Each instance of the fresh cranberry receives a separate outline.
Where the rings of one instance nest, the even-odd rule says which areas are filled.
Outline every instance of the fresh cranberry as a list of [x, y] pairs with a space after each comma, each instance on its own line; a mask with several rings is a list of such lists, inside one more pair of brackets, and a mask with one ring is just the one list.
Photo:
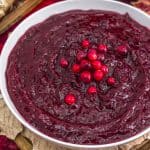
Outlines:
[[91, 69], [91, 64], [88, 60], [84, 59], [83, 59], [80, 64], [80, 68], [83, 70], [87, 70]]
[[96, 60], [94, 61], [92, 61], [92, 65], [95, 70], [97, 70], [101, 69], [102, 65], [100, 61]]
[[97, 93], [97, 90], [95, 86], [90, 86], [87, 90], [87, 91], [89, 94], [93, 94]]
[[84, 48], [88, 48], [90, 44], [89, 40], [84, 40], [82, 41], [82, 45]]
[[114, 77], [109, 77], [107, 80], [107, 84], [110, 85], [114, 85], [115, 83], [116, 82]]
[[68, 62], [65, 58], [61, 58], [60, 63], [61, 67], [63, 67], [64, 68], [68, 66]]
[[75, 63], [72, 67], [72, 71], [75, 73], [81, 72], [80, 71], [80, 65], [76, 64]]
[[92, 49], [88, 52], [88, 59], [92, 61], [97, 59], [97, 54], [96, 50]]
[[105, 75], [106, 74], [107, 74], [109, 70], [107, 66], [106, 65], [102, 65], [101, 69]]
[[104, 44], [100, 44], [98, 48], [99, 52], [103, 52], [101, 53], [107, 52], [107, 46]]
[[88, 71], [83, 71], [80, 75], [81, 80], [86, 83], [89, 83], [91, 80], [91, 73]]
[[97, 81], [101, 81], [103, 79], [104, 75], [104, 73], [100, 70], [96, 70], [94, 73], [94, 79]]
[[76, 101], [76, 99], [74, 95], [72, 94], [68, 94], [65, 98], [65, 100], [66, 104], [71, 105], [75, 103]]
[[86, 57], [86, 53], [85, 53], [81, 51], [80, 50], [77, 54], [77, 56], [76, 56], [78, 61], [80, 62], [80, 61]]
[[117, 47], [117, 52], [122, 55], [128, 54], [127, 53], [128, 51], [126, 46], [122, 45], [121, 45]]
[[19, 149], [14, 141], [11, 140], [6, 137], [7, 136], [0, 135], [0, 150], [19, 150]]

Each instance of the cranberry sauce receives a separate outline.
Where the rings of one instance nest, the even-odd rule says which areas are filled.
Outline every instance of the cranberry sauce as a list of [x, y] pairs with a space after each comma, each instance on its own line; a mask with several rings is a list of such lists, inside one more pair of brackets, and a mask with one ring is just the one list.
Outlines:
[[134, 2], [139, 0], [117, 0], [123, 2], [130, 4], [132, 3], [130, 2]]
[[76, 10], [52, 16], [45, 21], [29, 29], [17, 43], [10, 55], [6, 72], [8, 92], [17, 109], [26, 120], [33, 126], [48, 136], [67, 142], [81, 144], [99, 144], [110, 143], [126, 139], [140, 132], [150, 126], [150, 31], [130, 18], [128, 14], [122, 15], [112, 12], [93, 10], [86, 11]]

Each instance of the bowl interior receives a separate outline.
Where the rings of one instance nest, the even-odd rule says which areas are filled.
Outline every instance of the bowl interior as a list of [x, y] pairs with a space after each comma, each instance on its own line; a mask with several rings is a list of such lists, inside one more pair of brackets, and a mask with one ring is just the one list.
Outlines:
[[60, 141], [57, 140], [47, 136], [37, 130], [25, 121], [24, 119], [16, 109], [13, 103], [12, 102], [7, 90], [5, 74], [5, 69], [6, 71], [8, 57], [11, 51], [20, 37], [24, 34], [26, 30], [30, 28], [32, 26], [43, 21], [52, 15], [70, 10], [77, 9], [87, 10], [90, 9], [95, 9], [113, 11], [123, 14], [128, 12], [131, 17], [138, 22], [143, 25], [149, 28], [150, 26], [150, 16], [139, 10], [130, 6], [119, 2], [108, 0], [66, 0], [68, 1], [60, 2], [42, 9], [39, 11], [35, 13], [23, 21], [14, 31], [10, 36], [7, 41], [3, 49], [3, 51], [1, 55], [0, 64], [0, 68], [1, 72], [0, 77], [0, 84], [2, 93], [6, 103], [7, 104], [9, 108], [19, 121], [32, 131], [35, 133], [48, 140], [65, 146], [86, 149], [94, 149], [98, 148], [115, 146], [121, 144], [123, 144], [130, 141], [135, 139], [143, 135], [149, 131], [150, 131], [150, 128], [147, 129], [135, 136], [125, 140], [118, 142], [109, 144], [99, 145], [81, 145], [68, 143]]

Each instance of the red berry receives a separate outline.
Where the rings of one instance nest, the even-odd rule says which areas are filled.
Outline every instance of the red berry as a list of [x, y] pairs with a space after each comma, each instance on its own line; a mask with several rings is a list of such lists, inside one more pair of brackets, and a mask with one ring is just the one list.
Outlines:
[[76, 64], [75, 63], [72, 67], [72, 71], [75, 73], [81, 72], [80, 71], [80, 65]]
[[104, 73], [100, 70], [96, 70], [94, 73], [94, 79], [97, 81], [101, 81], [103, 79], [104, 75]]
[[99, 52], [107, 52], [107, 46], [104, 44], [100, 44], [98, 48]]
[[0, 150], [19, 150], [19, 149], [15, 142], [3, 135], [0, 135]]
[[96, 60], [94, 61], [92, 61], [92, 65], [95, 70], [97, 70], [101, 69], [102, 65], [100, 61]]
[[66, 104], [71, 105], [75, 103], [76, 101], [76, 99], [74, 95], [72, 94], [68, 94], [65, 98], [65, 100]]
[[80, 50], [77, 54], [77, 56], [76, 56], [78, 61], [80, 62], [80, 61], [86, 57], [86, 53], [85, 53], [81, 51]]
[[117, 52], [122, 55], [128, 54], [127, 53], [128, 51], [126, 46], [122, 45], [117, 47]]
[[83, 70], [87, 69], [86, 70], [92, 69], [91, 68], [91, 64], [88, 60], [84, 59], [83, 59], [80, 64], [80, 68]]
[[96, 50], [92, 49], [88, 52], [88, 59], [92, 61], [97, 59], [97, 54]]
[[93, 94], [97, 93], [97, 90], [95, 86], [90, 86], [87, 91], [89, 94]]
[[61, 58], [60, 63], [61, 67], [65, 67], [64, 68], [68, 66], [68, 62], [65, 58]]
[[81, 73], [80, 76], [81, 80], [86, 83], [89, 83], [91, 80], [91, 73], [89, 71], [85, 71]]
[[87, 40], [83, 40], [82, 42], [82, 46], [85, 48], [88, 48], [90, 44], [91, 43]]
[[106, 65], [102, 65], [101, 69], [105, 75], [106, 74], [107, 74], [109, 70], [107, 66]]
[[109, 77], [107, 80], [108, 85], [114, 85], [115, 83], [116, 82], [114, 77]]

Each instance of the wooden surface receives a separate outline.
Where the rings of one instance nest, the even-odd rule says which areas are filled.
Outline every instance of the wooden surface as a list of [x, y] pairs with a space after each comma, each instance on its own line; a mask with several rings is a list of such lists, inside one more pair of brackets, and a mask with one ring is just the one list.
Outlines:
[[19, 7], [18, 7], [13, 11], [8, 14], [6, 18], [5, 16], [0, 23], [0, 34], [4, 33], [8, 28], [17, 22], [26, 15], [41, 2], [43, 1], [41, 0], [31, 0], [33, 1], [29, 0], [27, 0], [23, 2], [23, 4]]

